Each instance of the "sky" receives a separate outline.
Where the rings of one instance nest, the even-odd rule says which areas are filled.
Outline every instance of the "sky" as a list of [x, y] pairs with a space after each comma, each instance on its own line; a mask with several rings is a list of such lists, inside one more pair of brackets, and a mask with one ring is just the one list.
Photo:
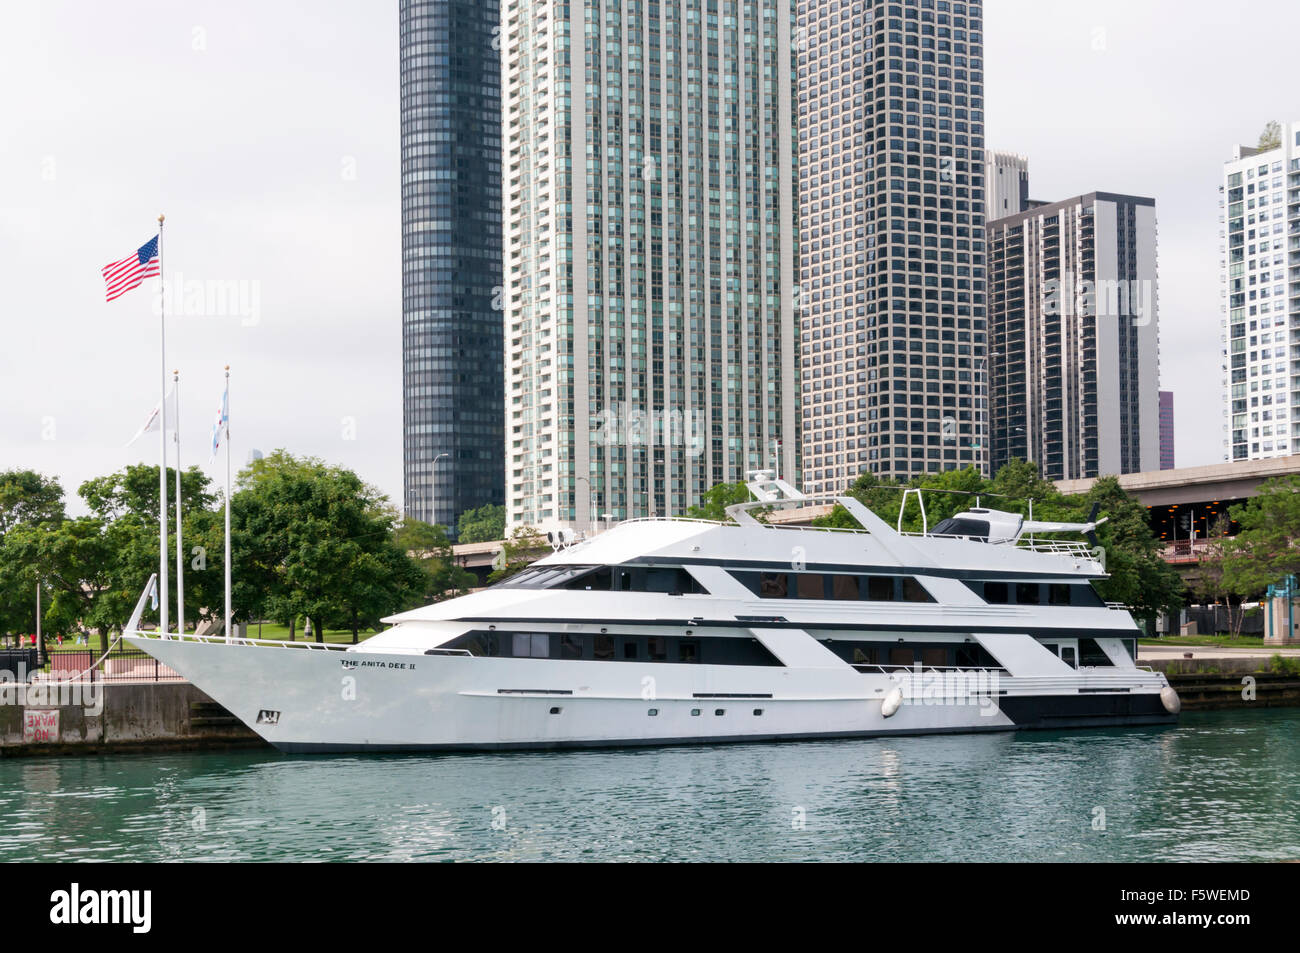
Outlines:
[[[397, 2], [248, 0], [92, 3], [52, 1], [39, 4], [5, 3], [0, 13], [0, 470], [29, 467], [60, 478], [75, 514], [80, 482], [136, 462], [157, 463], [157, 437], [124, 447], [157, 402], [160, 384], [159, 320], [147, 285], [106, 304], [100, 270], [150, 240], [165, 212], [164, 265], [177, 294], [166, 322], [167, 368], [181, 371], [183, 461], [224, 480], [224, 457], [209, 463], [210, 430], [229, 364], [233, 465], [238, 470], [253, 448], [312, 455], [352, 469], [400, 503], [402, 458], [399, 140]], [[1158, 227], [1162, 388], [1174, 390], [1178, 466], [1221, 461], [1219, 184], [1235, 143], [1254, 143], [1267, 120], [1300, 120], [1292, 45], [1300, 32], [1300, 5], [1287, 2], [985, 0], [986, 145], [1029, 157], [1031, 196], [1048, 202], [1099, 189], [1155, 197]], [[207, 295], [227, 293], [219, 314], [209, 314]]]

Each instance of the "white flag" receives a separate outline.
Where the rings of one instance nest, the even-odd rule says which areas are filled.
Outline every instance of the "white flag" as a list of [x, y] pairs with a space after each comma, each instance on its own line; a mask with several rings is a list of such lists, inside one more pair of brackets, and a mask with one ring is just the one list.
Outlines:
[[[160, 424], [160, 403], [154, 406], [146, 421], [125, 446], [130, 447], [142, 436], [146, 433], [158, 431]], [[177, 417], [175, 409], [174, 385], [168, 389], [166, 397], [169, 417], [168, 428], [170, 433], [177, 429]]]
[[215, 460], [222, 441], [223, 430], [228, 437], [229, 420], [228, 401], [228, 383], [227, 383], [212, 427], [210, 463]]

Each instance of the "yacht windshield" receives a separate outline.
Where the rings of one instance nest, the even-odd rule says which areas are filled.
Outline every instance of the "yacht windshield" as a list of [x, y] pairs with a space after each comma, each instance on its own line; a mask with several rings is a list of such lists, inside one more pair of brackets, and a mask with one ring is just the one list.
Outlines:
[[964, 536], [983, 541], [987, 541], [989, 534], [989, 522], [984, 520], [978, 520], [967, 518], [948, 518], [940, 522], [930, 531], [932, 535]]

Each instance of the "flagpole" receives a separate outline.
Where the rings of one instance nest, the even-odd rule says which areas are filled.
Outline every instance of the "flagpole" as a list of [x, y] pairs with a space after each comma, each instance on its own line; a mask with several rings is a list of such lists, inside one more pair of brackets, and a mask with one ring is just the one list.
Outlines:
[[160, 520], [160, 566], [159, 575], [160, 597], [160, 616], [159, 633], [164, 638], [168, 637], [168, 573], [167, 532], [168, 528], [167, 509], [167, 478], [166, 360], [165, 337], [165, 272], [163, 268], [163, 232], [164, 214], [159, 214], [158, 219], [159, 226], [158, 239], [160, 289], [159, 301], [161, 374], [160, 409], [160, 472], [159, 476], [160, 494], [159, 516]]
[[231, 498], [230, 459], [229, 396], [229, 365], [225, 366], [225, 409], [224, 417], [226, 452], [225, 517], [224, 587], [225, 593], [225, 625], [227, 642], [233, 640], [231, 602], [231, 555], [230, 502]]
[[177, 624], [178, 637], [184, 635], [183, 564], [182, 514], [181, 443], [180, 408], [179, 369], [174, 369], [174, 386], [176, 418], [175, 440], [176, 444], [176, 458], [177, 462], [176, 477], [175, 506], [177, 531], [176, 552], [177, 584], [177, 599], [178, 603]]

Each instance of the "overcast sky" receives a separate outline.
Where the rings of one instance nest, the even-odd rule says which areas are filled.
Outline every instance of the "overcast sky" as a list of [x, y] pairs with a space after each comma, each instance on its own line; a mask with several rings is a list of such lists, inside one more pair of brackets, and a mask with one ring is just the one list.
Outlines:
[[[5, 3], [0, 18], [0, 267], [4, 305], [0, 343], [0, 470], [27, 466], [60, 477], [72, 504], [80, 482], [137, 461], [157, 462], [156, 437], [123, 448], [158, 399], [158, 321], [145, 288], [105, 304], [100, 268], [131, 253], [155, 233], [157, 213], [166, 212], [166, 269], [187, 281], [242, 282], [244, 316], [179, 315], [168, 320], [168, 364], [182, 371], [184, 463], [208, 466], [207, 446], [224, 364], [232, 365], [231, 414], [237, 467], [251, 448], [284, 448], [350, 467], [401, 501], [400, 257], [396, 0], [361, 2], [83, 2]], [[1158, 217], [1163, 388], [1175, 390], [1179, 466], [1221, 460], [1218, 185], [1235, 142], [1253, 143], [1267, 119], [1299, 119], [1294, 44], [1300, 33], [1300, 5], [1284, 2], [986, 0], [986, 143], [1029, 156], [1032, 197], [1051, 201], [1097, 189], [1153, 196]]]

